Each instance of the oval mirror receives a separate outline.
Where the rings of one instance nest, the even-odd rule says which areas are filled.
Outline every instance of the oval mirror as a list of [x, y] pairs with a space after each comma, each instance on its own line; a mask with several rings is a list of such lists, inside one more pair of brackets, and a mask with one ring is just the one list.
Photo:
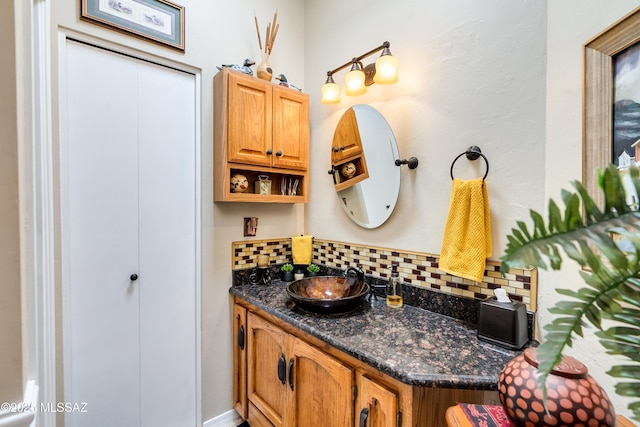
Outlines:
[[332, 144], [332, 170], [336, 192], [346, 214], [357, 224], [366, 228], [377, 228], [389, 218], [395, 207], [399, 193], [400, 181], [400, 168], [394, 164], [399, 157], [396, 140], [386, 119], [373, 107], [366, 105], [354, 105], [345, 112], [337, 125]]

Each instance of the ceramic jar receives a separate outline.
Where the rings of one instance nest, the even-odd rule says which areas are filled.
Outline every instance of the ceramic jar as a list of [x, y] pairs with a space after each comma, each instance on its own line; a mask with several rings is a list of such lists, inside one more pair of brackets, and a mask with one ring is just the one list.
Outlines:
[[527, 348], [524, 353], [511, 360], [502, 371], [498, 384], [499, 397], [507, 415], [515, 426], [531, 427], [540, 426], [580, 425], [587, 426], [615, 426], [615, 411], [606, 393], [588, 373], [586, 366], [570, 356], [563, 356], [547, 378], [547, 404], [549, 413], [545, 413], [542, 390], [537, 383], [539, 373], [537, 369], [538, 365], [535, 348]]
[[273, 72], [271, 66], [267, 63], [268, 58], [268, 56], [264, 61], [259, 64], [256, 69], [258, 78], [268, 81], [271, 81], [272, 79]]

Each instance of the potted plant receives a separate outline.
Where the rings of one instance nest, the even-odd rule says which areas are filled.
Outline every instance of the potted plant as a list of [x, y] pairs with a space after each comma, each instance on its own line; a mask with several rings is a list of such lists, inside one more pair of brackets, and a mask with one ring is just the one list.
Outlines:
[[293, 265], [289, 263], [285, 263], [281, 268], [282, 275], [281, 276], [283, 281], [289, 281], [287, 282], [293, 281], [293, 275], [294, 267]]
[[317, 265], [313, 263], [307, 267], [307, 275], [310, 276], [316, 276], [318, 275], [320, 271], [320, 267]]
[[[571, 345], [574, 338], [583, 336], [582, 329], [586, 320], [599, 330], [596, 334], [609, 355], [623, 356], [631, 362], [613, 367], [606, 373], [615, 378], [624, 378], [615, 387], [616, 394], [634, 398], [640, 397], [640, 350], [640, 214], [636, 197], [640, 194], [639, 169], [633, 166], [627, 170], [636, 193], [633, 205], [627, 202], [627, 194], [621, 174], [612, 164], [599, 177], [599, 183], [604, 195], [604, 209], [599, 209], [581, 182], [573, 181], [574, 192], [563, 190], [562, 197], [565, 205], [564, 213], [553, 200], [549, 200], [547, 221], [539, 212], [531, 211], [534, 229], [530, 230], [521, 221], [508, 237], [507, 249], [501, 260], [501, 271], [506, 272], [513, 267], [532, 267], [559, 270], [562, 263], [561, 250], [581, 267], [580, 273], [585, 285], [578, 290], [556, 289], [568, 300], [556, 303], [549, 311], [557, 316], [545, 328], [542, 344], [537, 348], [539, 383], [546, 393], [546, 380], [552, 369], [561, 360], [563, 348]], [[640, 401], [634, 401], [629, 407], [635, 420], [640, 420]], [[602, 318], [612, 320], [613, 325], [603, 329]]]

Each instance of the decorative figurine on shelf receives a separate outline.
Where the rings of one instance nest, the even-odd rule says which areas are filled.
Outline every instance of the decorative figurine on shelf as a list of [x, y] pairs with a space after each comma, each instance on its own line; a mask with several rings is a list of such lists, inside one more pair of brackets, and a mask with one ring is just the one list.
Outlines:
[[300, 91], [302, 91], [302, 89], [296, 86], [289, 83], [285, 75], [284, 74], [280, 74], [276, 79], [280, 81], [279, 85], [286, 87], [287, 87]]
[[230, 185], [230, 189], [232, 193], [242, 193], [246, 191], [248, 187], [248, 180], [245, 175], [239, 174], [235, 174], [231, 176]]
[[341, 169], [341, 173], [342, 175], [345, 179], [349, 179], [353, 177], [356, 173], [356, 168], [354, 164], [355, 163], [349, 162], [342, 165]]
[[254, 63], [256, 62], [249, 60], [251, 59], [245, 59], [243, 65], [234, 64], [217, 66], [218, 70], [220, 70], [223, 68], [230, 68], [244, 73], [253, 76], [253, 71], [250, 67], [256, 64]]
[[[276, 11], [272, 23], [268, 23], [266, 33], [262, 62], [256, 68], [258, 78], [268, 81], [271, 81], [273, 73], [272, 69], [268, 62], [279, 28], [279, 24], [277, 24], [277, 9]], [[254, 13], [254, 17], [260, 50], [263, 51], [263, 47], [257, 18]]]

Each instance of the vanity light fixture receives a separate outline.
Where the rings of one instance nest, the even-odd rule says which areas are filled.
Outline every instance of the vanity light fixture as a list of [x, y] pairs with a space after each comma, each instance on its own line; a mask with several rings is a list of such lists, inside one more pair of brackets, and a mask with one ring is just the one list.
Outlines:
[[[389, 49], [390, 43], [386, 41], [381, 45], [355, 58], [333, 70], [327, 72], [327, 79], [321, 90], [322, 94], [321, 102], [325, 104], [332, 104], [340, 102], [339, 94], [340, 89], [333, 79], [333, 74], [351, 65], [351, 69], [345, 77], [346, 91], [347, 96], [358, 96], [366, 93], [366, 87], [374, 83], [386, 85], [393, 84], [397, 82], [398, 77], [397, 73], [398, 63], [397, 59], [393, 57]], [[361, 61], [365, 58], [382, 50], [381, 56], [375, 62], [364, 67]]]

